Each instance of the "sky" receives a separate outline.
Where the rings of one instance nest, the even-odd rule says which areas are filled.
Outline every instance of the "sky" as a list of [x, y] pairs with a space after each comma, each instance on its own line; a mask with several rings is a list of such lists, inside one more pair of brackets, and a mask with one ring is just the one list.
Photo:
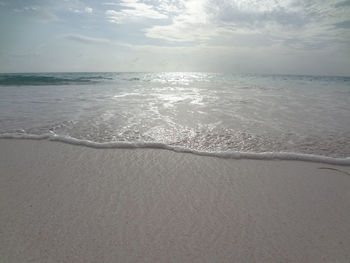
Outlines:
[[350, 76], [350, 0], [163, 0], [4, 0], [0, 0], [0, 72], [53, 72], [126, 71], [130, 72], [167, 71], [196, 71], [242, 73], [324, 75]]

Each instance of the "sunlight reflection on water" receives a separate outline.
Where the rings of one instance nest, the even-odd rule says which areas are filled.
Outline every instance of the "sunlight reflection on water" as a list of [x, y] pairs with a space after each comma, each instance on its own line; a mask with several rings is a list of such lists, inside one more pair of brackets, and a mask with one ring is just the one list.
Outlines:
[[[100, 79], [94, 72], [93, 82], [50, 86], [46, 85], [0, 86], [2, 95], [0, 101], [0, 132], [25, 132], [39, 134], [49, 131], [78, 138], [102, 142], [113, 141], [153, 141], [210, 151], [225, 150], [254, 151], [290, 151], [339, 156], [350, 156], [350, 121], [348, 117], [350, 112], [350, 80], [312, 77], [312, 81], [304, 76], [268, 76], [203, 73], [176, 73], [101, 73]], [[87, 81], [91, 73], [69, 74], [74, 83], [74, 77]], [[55, 74], [55, 82], [61, 76]], [[45, 81], [50, 81], [46, 76]]]

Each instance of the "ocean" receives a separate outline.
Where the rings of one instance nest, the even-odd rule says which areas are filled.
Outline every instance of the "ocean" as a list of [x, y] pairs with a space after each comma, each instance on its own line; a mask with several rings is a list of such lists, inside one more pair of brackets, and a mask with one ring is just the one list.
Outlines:
[[203, 73], [195, 72], [149, 73], [109, 73], [56, 73], [0, 74], [0, 138], [31, 138], [56, 140], [102, 148], [119, 147], [148, 147], [163, 148], [211, 155], [262, 156], [301, 159], [312, 156], [343, 159], [349, 161], [350, 153], [350, 77], [235, 74]]

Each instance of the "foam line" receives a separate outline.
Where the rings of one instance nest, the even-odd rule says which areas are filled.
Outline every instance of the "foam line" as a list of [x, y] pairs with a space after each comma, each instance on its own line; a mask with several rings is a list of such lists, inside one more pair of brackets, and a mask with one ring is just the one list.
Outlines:
[[230, 159], [241, 159], [264, 160], [290, 160], [314, 162], [318, 162], [337, 165], [343, 165], [350, 166], [350, 157], [342, 158], [337, 158], [317, 155], [288, 152], [263, 152], [259, 153], [255, 152], [248, 152], [226, 151], [213, 152], [201, 151], [177, 146], [173, 146], [161, 143], [153, 142], [125, 142], [121, 141], [111, 142], [104, 142], [102, 143], [78, 139], [67, 136], [60, 136], [53, 133], [39, 135], [27, 134], [17, 134], [7, 133], [5, 134], [0, 134], [0, 139], [22, 139], [43, 140], [56, 141], [74, 145], [80, 145], [98, 149], [117, 148], [140, 148], [163, 149], [185, 153], [190, 153], [202, 156], [207, 156]]

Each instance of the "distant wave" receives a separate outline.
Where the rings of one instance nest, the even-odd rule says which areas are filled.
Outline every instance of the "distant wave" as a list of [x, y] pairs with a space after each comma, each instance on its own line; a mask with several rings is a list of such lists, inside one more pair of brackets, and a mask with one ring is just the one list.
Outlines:
[[[156, 82], [169, 81], [169, 74], [171, 81], [182, 80], [182, 76], [170, 77], [174, 73], [165, 74], [166, 73], [158, 74], [135, 73], [131, 72], [127, 73], [113, 72], [81, 72], [79, 73], [0, 73], [0, 86], [26, 86], [33, 85], [31, 86], [44, 85], [59, 85], [82, 84], [92, 84], [110, 80], [129, 82], [135, 82], [140, 81], [147, 82], [154, 81]], [[270, 79], [274, 80], [278, 79], [284, 81], [288, 80], [293, 81], [297, 80], [301, 81], [302, 80], [310, 82], [320, 81], [335, 82], [350, 82], [350, 77], [315, 76], [279, 75], [255, 75], [263, 79]], [[218, 82], [222, 81], [230, 83], [238, 76], [230, 74], [225, 75], [212, 73], [211, 76], [216, 76]], [[203, 73], [192, 73], [186, 76], [188, 81], [203, 81]], [[209, 73], [204, 74], [208, 77]], [[256, 89], [256, 87], [248, 87], [251, 88]], [[255, 76], [254, 74], [249, 77]]]
[[27, 85], [31, 85], [35, 86], [42, 85], [60, 85], [81, 84], [90, 84], [107, 78], [100, 76], [75, 76], [69, 77], [71, 76], [50, 75], [29, 74], [0, 74], [0, 85], [18, 86]]
[[343, 165], [350, 166], [350, 157], [344, 158], [336, 158], [324, 156], [309, 154], [286, 152], [248, 152], [226, 151], [220, 151], [214, 152], [202, 151], [181, 147], [169, 145], [163, 143], [149, 142], [128, 142], [120, 141], [99, 143], [87, 140], [82, 140], [66, 136], [60, 136], [53, 133], [39, 135], [27, 134], [13, 134], [8, 133], [6, 134], [0, 134], [0, 139], [24, 139], [45, 140], [56, 141], [69, 144], [85, 146], [99, 149], [122, 148], [127, 148], [131, 149], [136, 148], [164, 149], [184, 153], [190, 153], [202, 156], [208, 156], [229, 159], [241, 159], [264, 160], [291, 160], [300, 161], [317, 162], [338, 165]]
[[134, 77], [132, 78], [127, 78], [123, 80], [130, 81], [140, 81], [140, 78]]

